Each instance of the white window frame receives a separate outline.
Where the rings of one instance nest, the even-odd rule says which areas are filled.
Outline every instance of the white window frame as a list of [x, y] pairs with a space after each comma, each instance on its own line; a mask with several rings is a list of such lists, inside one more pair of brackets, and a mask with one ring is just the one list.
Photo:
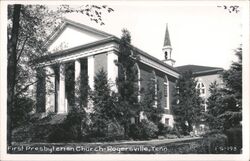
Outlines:
[[141, 74], [140, 69], [138, 64], [136, 62], [135, 66], [137, 70], [138, 82], [137, 81], [138, 85], [138, 102], [142, 101], [141, 100], [141, 93], [140, 92], [141, 88], [141, 84], [140, 80], [141, 78]]
[[[206, 94], [206, 87], [204, 83], [200, 81], [198, 83], [197, 81], [196, 89], [199, 90], [201, 98], [202, 96], [203, 98]], [[202, 93], [202, 90], [204, 90], [204, 93]], [[202, 86], [203, 84], [203, 88]], [[199, 87], [198, 88], [198, 86], [199, 86]]]
[[[169, 90], [169, 81], [167, 76], [165, 76], [164, 81], [164, 89], [166, 85], [167, 87], [167, 95], [165, 98], [165, 94], [164, 92], [164, 97], [166, 102], [166, 106], [163, 108], [168, 109], [169, 109], [169, 104], [170, 106], [169, 99], [169, 93], [170, 95]], [[164, 91], [165, 93], [165, 88]]]
[[153, 70], [152, 72], [154, 76], [153, 80], [154, 82], [155, 98], [153, 99], [155, 99], [154, 106], [156, 109], [158, 105], [157, 98], [158, 91], [157, 90], [157, 77], [155, 71]]

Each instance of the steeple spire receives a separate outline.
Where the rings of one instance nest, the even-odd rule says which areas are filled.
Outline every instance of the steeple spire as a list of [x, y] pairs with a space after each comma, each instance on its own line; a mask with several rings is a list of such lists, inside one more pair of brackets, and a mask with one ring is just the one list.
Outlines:
[[164, 42], [163, 47], [167, 46], [171, 46], [171, 43], [168, 29], [168, 24], [166, 24], [166, 28]]
[[162, 48], [164, 55], [164, 62], [172, 66], [173, 66], [175, 62], [176, 61], [171, 58], [172, 54], [172, 48], [169, 34], [168, 25], [167, 23], [166, 25], [165, 37], [164, 39], [163, 50]]

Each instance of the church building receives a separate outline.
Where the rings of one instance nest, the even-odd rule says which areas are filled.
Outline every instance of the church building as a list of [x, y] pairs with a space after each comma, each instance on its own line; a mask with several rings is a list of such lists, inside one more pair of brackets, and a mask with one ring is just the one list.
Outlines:
[[180, 66], [176, 67], [177, 71], [178, 69], [180, 73], [185, 73], [183, 72], [191, 71], [193, 76], [197, 82], [196, 89], [199, 90], [200, 96], [202, 98], [203, 98], [205, 110], [204, 108], [205, 113], [207, 111], [207, 107], [206, 103], [208, 98], [210, 95], [209, 87], [211, 83], [215, 82], [215, 80], [217, 84], [222, 85], [223, 82], [221, 77], [220, 76], [224, 69], [223, 68], [206, 66], [192, 65], [182, 65], [184, 66]]
[[[71, 109], [74, 104], [82, 104], [82, 102], [86, 97], [79, 96], [76, 91], [77, 91], [83, 86], [89, 86], [92, 90], [94, 87], [94, 77], [100, 69], [104, 69], [107, 74], [107, 76], [113, 85], [112, 90], [117, 92], [116, 80], [119, 75], [119, 71], [118, 67], [115, 63], [119, 57], [119, 43], [120, 39], [113, 35], [73, 21], [65, 19], [61, 26], [52, 33], [45, 45], [49, 54], [40, 58], [39, 61], [37, 71], [38, 82], [37, 87], [37, 107], [36, 111], [40, 113], [50, 113], [67, 114]], [[138, 85], [139, 89], [147, 88], [148, 81], [152, 80], [151, 76], [153, 75], [155, 83], [155, 88], [160, 90], [162, 96], [160, 101], [161, 106], [164, 110], [161, 122], [172, 127], [174, 123], [173, 116], [171, 110], [171, 103], [176, 80], [180, 77], [180, 73], [177, 69], [173, 67], [175, 61], [172, 58], [172, 49], [168, 30], [168, 26], [166, 28], [163, 50], [163, 56], [165, 60], [160, 60], [154, 57], [134, 46], [131, 47], [131, 52], [136, 53], [140, 57], [139, 61], [136, 65], [138, 80]], [[139, 93], [138, 102], [142, 99]], [[89, 103], [84, 104], [84, 106], [88, 107]]]

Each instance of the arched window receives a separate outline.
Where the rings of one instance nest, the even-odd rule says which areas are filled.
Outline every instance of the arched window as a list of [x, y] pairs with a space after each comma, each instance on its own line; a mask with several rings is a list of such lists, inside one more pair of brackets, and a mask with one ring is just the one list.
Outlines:
[[164, 81], [164, 92], [163, 90], [164, 94], [165, 104], [165, 109], [169, 109], [169, 82], [167, 76], [165, 76]]
[[158, 103], [157, 102], [157, 94], [158, 96], [157, 87], [157, 79], [155, 71], [153, 70], [152, 72], [153, 76], [152, 80], [154, 84], [154, 97], [155, 95], [154, 100], [154, 107], [157, 107]]
[[135, 68], [137, 72], [137, 76], [138, 82], [137, 81], [138, 93], [138, 102], [142, 101], [141, 100], [140, 89], [141, 91], [141, 81], [140, 83], [141, 79], [141, 74], [140, 69], [138, 64], [136, 62], [135, 67]]
[[200, 81], [199, 81], [196, 86], [196, 88], [199, 92], [201, 97], [202, 96], [205, 96], [206, 92], [206, 88], [204, 84], [205, 83], [203, 83]]

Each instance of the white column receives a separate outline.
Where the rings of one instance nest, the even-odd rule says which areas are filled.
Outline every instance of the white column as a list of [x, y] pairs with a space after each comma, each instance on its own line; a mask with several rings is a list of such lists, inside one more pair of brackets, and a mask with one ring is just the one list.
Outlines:
[[45, 105], [45, 109], [46, 113], [50, 112], [54, 112], [55, 110], [55, 74], [53, 68], [49, 66], [47, 66], [46, 68], [45, 66], [46, 80], [45, 78], [46, 90]]
[[80, 93], [81, 77], [81, 64], [80, 60], [76, 60], [75, 63], [75, 105], [78, 107], [80, 107]]
[[[88, 72], [88, 84], [91, 90], [94, 90], [94, 56], [89, 56], [87, 61], [89, 62], [87, 62], [88, 68], [87, 66]], [[93, 103], [91, 99], [88, 99], [87, 107], [88, 108], [84, 110], [88, 113], [91, 113], [93, 110]]]
[[115, 53], [114, 51], [110, 51], [112, 52], [108, 52], [107, 57], [107, 72], [108, 80], [110, 80], [112, 84], [111, 89], [112, 90], [116, 92], [117, 92], [116, 80], [118, 76], [118, 67], [115, 63], [115, 61], [118, 61], [118, 57]]
[[88, 59], [88, 82], [89, 86], [93, 91], [94, 87], [94, 56], [89, 56]]
[[59, 98], [58, 103], [58, 113], [65, 113], [67, 112], [65, 100], [65, 64], [60, 64], [59, 69], [59, 89], [58, 100]]

